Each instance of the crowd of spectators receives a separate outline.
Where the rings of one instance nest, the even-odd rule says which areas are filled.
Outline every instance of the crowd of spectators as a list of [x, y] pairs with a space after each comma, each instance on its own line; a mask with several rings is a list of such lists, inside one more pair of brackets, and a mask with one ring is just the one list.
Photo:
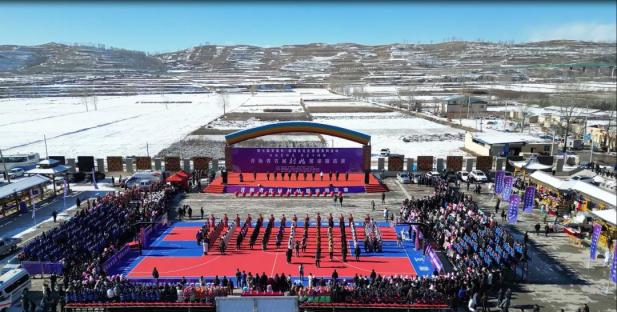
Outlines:
[[221, 296], [227, 296], [230, 292], [230, 282], [220, 283], [222, 281], [206, 283], [202, 281], [195, 283], [187, 283], [185, 280], [175, 284], [169, 283], [143, 283], [131, 282], [124, 277], [118, 275], [114, 275], [97, 281], [95, 285], [91, 287], [85, 287], [80, 283], [76, 282], [70, 284], [66, 291], [65, 299], [67, 303], [103, 302], [177, 302], [210, 303], [214, 303], [214, 297]]
[[140, 222], [153, 222], [166, 212], [167, 202], [175, 190], [172, 186], [156, 185], [150, 190], [131, 189], [118, 192], [111, 192], [102, 197], [98, 197], [78, 212], [73, 218], [59, 226], [40, 235], [25, 246], [19, 257], [21, 261], [49, 261], [62, 263], [63, 289], [80, 290], [75, 293], [83, 300], [89, 300], [108, 280], [103, 269], [104, 262], [114, 254], [116, 250], [134, 238], [138, 232]]
[[[510, 291], [503, 292], [504, 269], [527, 260], [526, 244], [516, 240], [495, 220], [495, 216], [479, 210], [471, 195], [466, 195], [440, 178], [432, 178], [424, 182], [433, 186], [436, 192], [423, 198], [405, 200], [401, 206], [398, 222], [417, 224], [409, 227], [409, 238], [418, 242], [420, 248], [432, 247], [445, 252], [454, 270], [449, 273], [435, 271], [432, 276], [421, 277], [395, 276], [381, 276], [374, 271], [368, 276], [357, 276], [348, 280], [338, 278], [338, 274], [335, 269], [331, 278], [317, 278], [309, 274], [307, 285], [297, 281], [293, 283], [291, 277], [284, 274], [271, 276], [247, 273], [239, 270], [236, 275], [235, 286], [246, 292], [286, 293], [298, 296], [302, 302], [318, 296], [327, 296], [330, 302], [343, 302], [364, 304], [381, 303], [414, 304], [447, 304], [454, 308], [461, 307], [477, 308], [487, 304], [489, 293], [498, 291], [500, 305], [509, 306]], [[235, 283], [225, 277], [206, 284], [201, 278], [198, 283], [158, 284], [131, 283], [119, 276], [97, 278], [100, 274], [99, 268], [88, 258], [89, 265], [84, 271], [81, 280], [72, 279], [66, 297], [67, 302], [128, 301], [209, 302], [216, 296], [229, 294]], [[86, 246], [94, 249], [99, 256], [104, 254], [104, 248], [114, 248], [122, 239], [110, 240], [105, 236], [116, 238], [112, 234], [125, 234], [127, 230], [122, 231], [123, 220], [141, 212], [154, 216], [159, 214], [156, 204], [148, 205], [148, 209], [133, 211], [121, 203], [131, 201], [132, 196], [120, 194], [97, 200], [96, 206], [83, 214], [97, 213], [97, 208], [103, 213], [121, 212], [126, 216], [119, 218], [103, 218], [103, 224], [94, 223], [95, 233], [90, 235], [101, 235], [102, 246]], [[365, 219], [365, 251], [381, 251], [381, 234], [373, 219]], [[257, 241], [261, 227], [265, 227], [263, 239], [264, 250], [274, 225], [274, 218], [272, 214], [265, 225], [260, 214], [250, 239], [251, 248]], [[214, 220], [206, 222], [204, 237], [214, 232], [216, 238], [228, 227], [226, 218], [215, 225]], [[331, 214], [328, 218], [328, 249], [332, 253], [334, 224]], [[295, 239], [296, 219], [294, 215], [287, 249], [298, 248]], [[285, 231], [286, 223], [283, 218], [276, 235], [276, 240], [279, 245]], [[317, 231], [316, 261], [318, 266], [321, 253], [321, 231]], [[240, 242], [247, 233], [251, 220], [250, 215], [241, 229]], [[358, 245], [352, 216], [350, 216], [351, 231], [354, 248]], [[65, 258], [73, 253], [60, 249], [58, 257]], [[69, 232], [80, 228], [81, 223], [63, 229]], [[344, 223], [339, 221], [341, 234], [345, 233]], [[317, 226], [321, 228], [321, 216], [317, 214]], [[49, 233], [40, 240], [57, 237]], [[43, 242], [38, 240], [31, 247], [42, 246]], [[115, 204], [109, 203], [118, 197], [122, 199]], [[36, 255], [26, 248], [27, 256]], [[84, 217], [81, 222], [87, 222], [90, 218]], [[341, 248], [346, 248], [347, 238]], [[307, 215], [304, 234], [308, 224]], [[117, 209], [109, 212], [103, 209]]]

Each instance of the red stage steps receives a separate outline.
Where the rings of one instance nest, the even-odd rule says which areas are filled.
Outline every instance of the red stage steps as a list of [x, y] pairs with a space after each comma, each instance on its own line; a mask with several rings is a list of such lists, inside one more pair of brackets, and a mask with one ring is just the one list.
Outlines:
[[365, 192], [368, 193], [377, 193], [388, 192], [389, 190], [386, 185], [379, 183], [381, 184], [375, 184], [365, 185]]
[[225, 186], [220, 184], [214, 184], [210, 183], [205, 189], [204, 187], [204, 193], [217, 193], [221, 194], [225, 192]]

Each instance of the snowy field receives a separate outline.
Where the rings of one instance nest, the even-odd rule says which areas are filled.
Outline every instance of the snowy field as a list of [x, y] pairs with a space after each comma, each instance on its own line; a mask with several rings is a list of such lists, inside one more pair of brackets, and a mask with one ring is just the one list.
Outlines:
[[[207, 123], [209, 128], [222, 130], [229, 129], [244, 129], [270, 123], [250, 117], [250, 113], [261, 112], [265, 109], [289, 108], [295, 111], [303, 111], [299, 99], [308, 96], [325, 100], [346, 98], [336, 105], [362, 106], [370, 104], [353, 100], [333, 94], [324, 89], [301, 89], [294, 92], [227, 94], [225, 100], [219, 94], [111, 96], [96, 98], [96, 110], [93, 98], [64, 97], [0, 100], [0, 146], [5, 154], [37, 152], [44, 157], [45, 151], [43, 136], [47, 137], [49, 155], [63, 155], [69, 157], [92, 155], [96, 157], [156, 154], [173, 143], [184, 139], [221, 142], [223, 138], [221, 134], [187, 135]], [[465, 155], [460, 149], [463, 145], [463, 131], [420, 118], [416, 118], [395, 112], [380, 113], [331, 113], [313, 114], [313, 121], [339, 126], [366, 133], [372, 136], [373, 153], [377, 153], [382, 148], [390, 148], [393, 153], [403, 154], [407, 157], [426, 155], [444, 156], [449, 155]], [[277, 135], [261, 139], [272, 142], [312, 142], [320, 139], [316, 136]], [[226, 112], [247, 113], [247, 120], [230, 120], [218, 119], [223, 114], [223, 102], [226, 102]], [[356, 144], [339, 138], [326, 137], [328, 146], [353, 146]]]
[[[137, 155], [146, 155], [146, 144], [152, 156], [170, 144], [181, 139], [195, 129], [222, 115], [223, 110], [222, 97], [212, 94], [200, 94], [178, 95], [147, 95], [98, 97], [95, 110], [93, 101], [89, 98], [88, 112], [82, 98], [71, 97], [0, 100], [0, 147], [5, 155], [26, 152], [38, 152], [44, 158], [45, 152], [43, 137], [47, 137], [49, 155], [62, 155], [67, 156], [90, 155], [95, 157]], [[228, 94], [226, 102], [227, 112], [239, 106], [250, 98], [251, 94]]]
[[[464, 143], [462, 138], [464, 131], [456, 129], [420, 118], [411, 117], [398, 113], [389, 113], [383, 114], [375, 113], [369, 114], [364, 113], [360, 114], [313, 114], [315, 122], [339, 126], [371, 135], [372, 153], [377, 154], [381, 148], [390, 148], [392, 153], [402, 154], [406, 157], [416, 157], [422, 155], [444, 156], [451, 155], [467, 155], [461, 149]], [[329, 145], [336, 147], [349, 147], [358, 146], [358, 144], [346, 140], [328, 136], [327, 141]], [[403, 141], [404, 136], [408, 138], [410, 142]]]

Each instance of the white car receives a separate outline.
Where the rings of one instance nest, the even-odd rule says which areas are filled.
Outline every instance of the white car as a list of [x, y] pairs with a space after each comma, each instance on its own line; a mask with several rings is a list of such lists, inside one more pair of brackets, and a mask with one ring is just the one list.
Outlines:
[[466, 182], [468, 181], [469, 173], [470, 172], [464, 171], [459, 171], [457, 174], [460, 180]]
[[472, 170], [468, 177], [469, 178], [473, 181], [476, 182], [487, 182], [488, 180], [487, 176], [485, 175], [483, 171], [479, 170]]
[[25, 172], [22, 168], [12, 168], [9, 172], [8, 174], [11, 179], [24, 176]]
[[398, 182], [405, 184], [407, 184], [411, 183], [411, 179], [409, 173], [407, 172], [402, 172], [397, 174], [397, 178]]

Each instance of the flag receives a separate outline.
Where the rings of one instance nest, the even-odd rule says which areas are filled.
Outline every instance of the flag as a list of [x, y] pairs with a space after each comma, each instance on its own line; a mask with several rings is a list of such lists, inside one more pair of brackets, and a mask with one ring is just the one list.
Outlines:
[[501, 154], [500, 156], [505, 157], [507, 157], [509, 154], [509, 143], [505, 143], [502, 149]]
[[93, 167], [92, 172], [92, 181], [95, 189], [98, 189], [98, 187], [95, 176], [95, 171]]
[[36, 208], [33, 197], [32, 189], [30, 189], [29, 192], [30, 197], [32, 201], [32, 219], [35, 219], [36, 215]]
[[502, 195], [503, 200], [508, 201], [512, 192], [513, 181], [513, 177], [511, 176], [505, 176], [504, 179], [504, 186], [503, 190]]
[[514, 194], [510, 196], [510, 203], [508, 213], [508, 223], [512, 224], [516, 224], [518, 217], [518, 206], [521, 200], [520, 196], [515, 194]]
[[533, 208], [536, 189], [534, 186], [528, 186], [526, 190], [524, 200], [524, 204], [523, 211], [526, 213], [532, 213]]
[[494, 189], [496, 194], [501, 194], [503, 190], [504, 184], [504, 180], [505, 172], [502, 170], [497, 170], [495, 176], [495, 184]]
[[66, 198], [68, 194], [68, 183], [66, 179], [66, 177], [63, 182], [63, 188], [64, 190], [63, 197]]
[[610, 278], [612, 282], [617, 284], [617, 246], [614, 246], [613, 259], [610, 272]]
[[599, 224], [594, 224], [592, 234], [590, 250], [590, 259], [595, 261], [596, 257], [597, 245], [599, 237], [601, 232], [602, 226]]

